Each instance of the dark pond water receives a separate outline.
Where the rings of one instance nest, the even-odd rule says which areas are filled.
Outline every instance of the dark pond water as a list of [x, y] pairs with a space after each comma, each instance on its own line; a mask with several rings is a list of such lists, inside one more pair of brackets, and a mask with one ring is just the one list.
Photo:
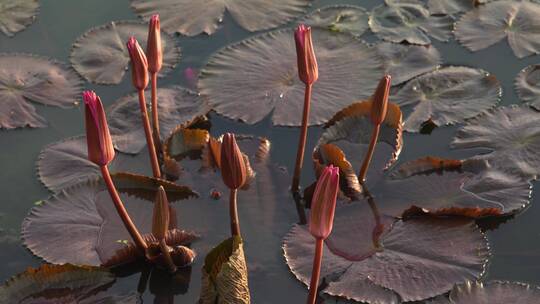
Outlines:
[[[1, 193], [0, 216], [0, 280], [5, 280], [31, 266], [37, 266], [42, 262], [21, 246], [18, 237], [21, 222], [35, 202], [47, 198], [50, 194], [36, 177], [35, 163], [39, 152], [46, 145], [67, 137], [83, 133], [83, 108], [61, 109], [37, 105], [38, 111], [49, 121], [49, 126], [41, 129], [24, 129], [0, 132], [0, 189]], [[53, 1], [42, 1], [39, 15], [35, 23], [12, 39], [0, 34], [0, 52], [14, 52], [38, 54], [68, 63], [72, 42], [89, 28], [114, 20], [137, 19], [129, 6], [128, 0], [98, 0], [88, 1], [57, 0]], [[486, 279], [518, 281], [540, 285], [540, 203], [535, 195], [531, 206], [519, 215], [487, 234], [493, 255], [487, 268]], [[270, 248], [264, 244], [274, 244], [289, 229], [288, 225], [274, 228], [272, 236], [267, 235], [268, 229], [246, 220], [251, 231], [246, 239], [248, 263], [251, 256], [264, 255], [272, 256], [277, 265], [251, 265], [250, 281], [253, 303], [301, 303], [305, 301], [306, 289], [293, 277], [281, 256], [281, 247]], [[477, 53], [471, 53], [453, 40], [449, 43], [433, 43], [442, 54], [443, 62], [448, 65], [467, 65], [483, 69], [496, 75], [503, 85], [502, 104], [520, 103], [513, 89], [514, 78], [521, 69], [538, 61], [539, 55], [518, 60], [504, 41]], [[183, 52], [182, 60], [172, 73], [160, 81], [160, 85], [179, 84], [188, 87], [192, 85], [183, 75], [183, 70], [189, 67], [199, 69], [213, 52], [232, 42], [254, 35], [238, 27], [227, 14], [222, 29], [212, 36], [200, 36], [192, 38], [177, 37]], [[274, 148], [271, 155], [272, 161], [286, 167], [292, 172], [299, 129], [295, 128], [272, 127], [268, 119], [255, 125], [246, 125], [211, 114], [212, 134], [218, 135], [228, 131], [264, 136], [270, 139]], [[457, 152], [447, 149], [457, 127], [442, 127], [434, 130], [431, 135], [404, 134], [405, 147], [400, 158], [400, 163], [427, 155], [462, 157], [473, 155], [473, 151]], [[192, 268], [190, 284], [188, 290], [146, 290], [142, 296], [144, 303], [173, 303], [171, 294], [180, 293], [174, 296], [174, 303], [194, 303], [199, 296], [202, 264], [202, 256]], [[132, 91], [130, 77], [125, 77], [121, 84], [113, 86], [99, 86], [86, 83], [85, 88], [96, 90], [106, 105]], [[140, 275], [136, 273], [118, 280], [112, 289], [120, 293], [136, 291]], [[211, 220], [203, 220], [208, 216], [189, 206], [180, 208], [180, 212], [194, 212], [185, 217], [185, 226], [196, 229], [199, 221], [212, 224]], [[349, 3], [363, 6], [368, 9], [383, 2], [370, 0], [358, 1], [315, 1], [313, 7], [337, 3]], [[283, 210], [269, 216], [287, 215], [280, 221], [293, 223], [295, 218], [294, 208], [284, 201]], [[317, 128], [311, 128], [306, 151], [311, 151], [321, 131]], [[305, 182], [313, 179], [312, 165], [307, 161], [302, 175]], [[216, 244], [228, 234], [225, 229], [204, 242]], [[222, 205], [213, 212], [227, 213]], [[165, 285], [156, 280], [156, 286]], [[368, 41], [374, 37], [366, 36]]]

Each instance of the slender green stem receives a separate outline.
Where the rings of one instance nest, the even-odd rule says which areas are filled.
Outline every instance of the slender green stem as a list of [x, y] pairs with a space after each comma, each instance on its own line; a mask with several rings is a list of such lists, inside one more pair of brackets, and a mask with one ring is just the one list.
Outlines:
[[376, 124], [374, 128], [372, 134], [367, 154], [365, 155], [359, 174], [358, 178], [360, 183], [364, 183], [365, 181], [368, 168], [374, 153], [375, 148], [378, 138], [380, 131], [380, 124]]
[[153, 174], [155, 178], [160, 178], [161, 174], [158, 160], [150, 124], [147, 111], [144, 90], [139, 90], [138, 93], [139, 97], [139, 101], [142, 121], [144, 129], [151, 162]]
[[165, 239], [161, 239], [159, 242], [161, 252], [162, 252], [164, 259], [170, 273], [175, 273], [177, 269], [177, 268], [170, 254], [170, 247], [166, 244]]
[[313, 266], [310, 285], [309, 288], [309, 293], [308, 298], [306, 304], [315, 304], [319, 282], [321, 268], [323, 252], [323, 245], [324, 239], [320, 238], [317, 238], [316, 241], [315, 254], [313, 262]]
[[148, 246], [135, 225], [131, 219], [115, 187], [110, 174], [108, 170], [107, 166], [101, 166], [102, 175], [117, 212], [121, 219], [124, 225], [128, 231], [141, 253], [145, 254]]
[[152, 122], [152, 126], [154, 138], [155, 147], [158, 154], [160, 154], [162, 150], [160, 135], [159, 120], [158, 102], [157, 97], [157, 73], [150, 73], [151, 79], [151, 100]]
[[231, 189], [230, 192], [229, 209], [230, 213], [230, 217], [231, 235], [234, 236], [241, 236], [239, 220], [237, 208], [237, 189]]
[[309, 116], [311, 99], [312, 84], [306, 84], [305, 89], [304, 104], [302, 120], [301, 131], [298, 146], [295, 167], [293, 177], [291, 189], [292, 192], [297, 192], [299, 189], [301, 171], [303, 164], [305, 148], [307, 137], [307, 133]]

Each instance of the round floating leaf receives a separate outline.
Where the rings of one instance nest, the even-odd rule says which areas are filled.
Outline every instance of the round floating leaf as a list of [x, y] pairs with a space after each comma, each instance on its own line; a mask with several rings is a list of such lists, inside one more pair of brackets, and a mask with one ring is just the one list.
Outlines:
[[[140, 114], [140, 108], [138, 98], [138, 94], [134, 93], [123, 97], [117, 100], [107, 111], [109, 119], [109, 126], [116, 149], [122, 152], [136, 154], [140, 152], [146, 145], [146, 140]], [[175, 86], [168, 88], [158, 88], [158, 107], [161, 139], [165, 139], [177, 125], [186, 124], [198, 116], [205, 115], [210, 109], [208, 105], [201, 100], [198, 94], [182, 87]], [[146, 100], [149, 105], [151, 101], [149, 89], [146, 93]]]
[[[398, 221], [390, 226], [384, 216], [377, 216], [375, 210], [370, 210], [367, 204], [357, 202], [339, 206], [336, 211], [334, 230], [324, 248], [321, 276], [328, 285], [321, 290], [328, 294], [368, 303], [398, 303], [405, 301], [421, 300], [441, 294], [451, 289], [454, 284], [478, 278], [482, 274], [489, 255], [487, 242], [473, 221], [454, 218], [441, 219], [426, 217], [413, 218], [406, 221]], [[297, 278], [307, 285], [310, 279], [315, 240], [304, 226], [296, 225], [285, 238], [283, 247], [288, 265]]]
[[8, 0], [0, 0], [0, 31], [11, 38], [16, 33], [23, 30], [34, 21], [39, 9], [39, 4], [38, 0], [20, 0], [16, 1]]
[[[130, 60], [126, 45], [126, 43], [131, 36], [135, 36], [141, 45], [145, 46], [147, 42], [148, 24], [132, 21], [116, 21], [91, 29], [78, 38], [74, 44], [71, 54], [71, 62], [76, 71], [89, 81], [99, 84], [118, 84], [122, 79], [128, 67]], [[162, 32], [163, 62], [163, 67], [159, 76], [163, 76], [174, 68], [180, 57], [180, 50], [177, 46], [173, 37]]]
[[392, 85], [395, 86], [407, 81], [419, 75], [435, 70], [441, 62], [441, 57], [437, 49], [433, 46], [419, 46], [391, 43], [380, 43], [376, 46], [379, 54], [383, 58], [386, 74], [392, 75]]
[[372, 31], [382, 39], [392, 42], [400, 43], [404, 41], [412, 44], [427, 45], [431, 43], [429, 36], [441, 41], [447, 41], [450, 37], [453, 27], [453, 18], [449, 16], [431, 15], [429, 10], [425, 8], [422, 2], [418, 0], [403, 0], [399, 1], [391, 0], [386, 0], [384, 4], [374, 8], [370, 15], [369, 24]]
[[474, 282], [469, 282], [455, 286], [450, 293], [449, 298], [445, 296], [440, 296], [429, 302], [429, 304], [483, 304], [487, 303], [492, 304], [520, 303], [535, 304], [540, 304], [540, 289], [523, 283], [509, 282], [491, 281], [486, 283]]
[[321, 28], [336, 32], [342, 32], [349, 33], [357, 37], [361, 36], [368, 28], [369, 13], [362, 7], [350, 5], [333, 5], [331, 6], [326, 6], [318, 9], [312, 12], [302, 19], [301, 22], [314, 28]]
[[[10, 129], [27, 126], [32, 127], [46, 127], [46, 120], [38, 114], [31, 102], [66, 108], [76, 105], [82, 89], [82, 82], [75, 72], [61, 64], [49, 59], [27, 54], [0, 54], [0, 99], [2, 103], [0, 110], [0, 128]], [[2, 4], [0, 1], [0, 17]]]
[[455, 33], [457, 40], [471, 51], [477, 51], [488, 47], [506, 38], [515, 55], [520, 58], [540, 53], [540, 20], [538, 17], [540, 14], [540, 4], [527, 1], [493, 1], [469, 11], [456, 24], [456, 29]]
[[111, 295], [105, 292], [115, 281], [114, 276], [106, 270], [92, 267], [79, 267], [68, 264], [64, 265], [49, 265], [45, 264], [37, 268], [29, 268], [24, 272], [8, 280], [4, 285], [0, 287], [0, 303], [21, 304], [42, 304], [75, 303], [87, 304], [94, 303], [115, 303], [119, 304], [138, 303], [137, 294], [119, 295]]
[[479, 156], [480, 158], [487, 159], [492, 166], [506, 172], [517, 174], [529, 178], [535, 178], [540, 172], [540, 113], [527, 106], [512, 106], [508, 107], [500, 107], [470, 121], [456, 133], [456, 135], [452, 142], [451, 147], [457, 149], [486, 148], [491, 152]]
[[[207, 98], [215, 111], [232, 119], [237, 119], [252, 124], [260, 121], [270, 114], [275, 125], [300, 126], [304, 101], [304, 85], [298, 78], [296, 55], [292, 29], [268, 32], [225, 48], [213, 56], [201, 73], [199, 84], [201, 94]], [[355, 100], [366, 98], [373, 92], [383, 72], [376, 51], [349, 35], [317, 29], [313, 29], [313, 42], [319, 68], [319, 80], [314, 84], [309, 124], [314, 125], [324, 123], [338, 110], [348, 105]]]
[[530, 104], [534, 109], [540, 110], [540, 63], [535, 65], [531, 65], [527, 67], [520, 72], [516, 78], [515, 83], [518, 95], [521, 100]]
[[467, 12], [471, 10], [475, 7], [475, 1], [467, 0], [428, 0], [428, 8], [431, 14], [452, 15], [464, 12]]
[[[59, 264], [64, 263], [97, 266], [106, 263], [129, 244], [130, 237], [119, 217], [107, 191], [98, 182], [86, 182], [63, 190], [48, 200], [33, 208], [22, 224], [21, 235], [25, 245], [36, 255], [51, 263]], [[121, 194], [122, 199], [133, 221], [142, 233], [147, 235], [151, 230], [151, 216], [154, 204], [133, 197]], [[169, 232], [166, 239], [169, 245], [187, 245], [197, 237], [192, 233], [174, 229]], [[134, 255], [126, 255], [124, 260], [117, 263], [128, 262], [135, 259]]]
[[418, 132], [426, 122], [437, 126], [442, 126], [457, 123], [476, 116], [486, 110], [492, 108], [499, 102], [502, 92], [499, 81], [492, 75], [482, 70], [465, 67], [446, 67], [418, 77], [409, 82], [396, 93], [393, 100], [408, 114], [405, 119], [404, 127], [406, 131]]
[[178, 32], [185, 35], [194, 36], [202, 33], [213, 34], [220, 25], [226, 9], [240, 26], [249, 31], [257, 31], [276, 27], [289, 21], [306, 10], [311, 1], [306, 0], [276, 0], [272, 1], [262, 0], [218, 0], [202, 1], [180, 0], [132, 0], [132, 6], [137, 14], [147, 20], [154, 14], [159, 14], [163, 28], [170, 33]]

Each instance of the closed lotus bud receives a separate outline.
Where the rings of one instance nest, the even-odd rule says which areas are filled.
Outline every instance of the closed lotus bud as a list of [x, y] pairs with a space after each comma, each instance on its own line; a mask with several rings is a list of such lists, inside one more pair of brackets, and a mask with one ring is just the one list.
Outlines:
[[88, 159], [99, 166], [105, 166], [114, 159], [115, 153], [104, 110], [100, 98], [92, 91], [85, 91], [83, 94], [83, 99], [85, 106], [85, 121], [88, 155]]
[[388, 100], [391, 84], [391, 75], [385, 75], [380, 81], [373, 97], [372, 103], [371, 116], [371, 120], [373, 124], [378, 125], [382, 123], [385, 119], [387, 111], [388, 104]]
[[236, 142], [234, 134], [227, 133], [223, 137], [223, 141], [221, 147], [221, 161], [220, 159], [222, 177], [225, 184], [231, 189], [238, 189], [245, 184], [247, 176], [247, 169], [243, 155]]
[[168, 230], [169, 226], [170, 217], [169, 210], [169, 204], [166, 193], [163, 187], [164, 186], [160, 186], [156, 195], [153, 212], [152, 230], [152, 234], [159, 240], [164, 239]]
[[148, 39], [147, 44], [147, 48], [148, 70], [152, 73], [157, 73], [161, 70], [162, 64], [162, 46], [161, 41], [160, 22], [159, 15], [156, 14], [151, 17], [149, 25]]
[[316, 185], [311, 204], [309, 228], [310, 233], [316, 238], [326, 239], [330, 235], [333, 225], [334, 216], [337, 196], [339, 189], [339, 168], [331, 165], [324, 169]]
[[127, 48], [131, 59], [132, 77], [133, 86], [139, 90], [144, 90], [147, 86], [149, 81], [148, 72], [148, 64], [146, 56], [144, 52], [135, 38], [131, 37], [127, 43]]
[[314, 83], [318, 78], [318, 66], [312, 42], [311, 32], [311, 28], [302, 24], [297, 27], [294, 34], [296, 46], [297, 58], [297, 63], [300, 81], [310, 85]]

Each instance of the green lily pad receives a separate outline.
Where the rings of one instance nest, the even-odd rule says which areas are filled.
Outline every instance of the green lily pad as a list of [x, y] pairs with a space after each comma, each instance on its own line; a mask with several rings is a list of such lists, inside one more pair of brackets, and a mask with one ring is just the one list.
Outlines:
[[519, 97], [522, 101], [527, 103], [531, 106], [537, 110], [540, 110], [540, 64], [537, 64], [528, 66], [521, 71], [516, 78], [515, 83], [516, 90]]
[[33, 22], [39, 10], [39, 0], [20, 0], [16, 1], [8, 0], [0, 0], [0, 31], [9, 37], [13, 36], [18, 32], [23, 30]]
[[369, 14], [363, 7], [351, 5], [332, 5], [320, 8], [312, 12], [303, 18], [301, 22], [314, 28], [320, 28], [329, 30], [335, 32], [340, 32], [349, 33], [359, 38], [369, 27], [368, 24]]
[[486, 303], [493, 304], [519, 303], [540, 304], [540, 288], [523, 283], [511, 282], [490, 281], [486, 283], [476, 282], [469, 282], [455, 286], [450, 293], [449, 298], [445, 297], [438, 297], [432, 301], [429, 301], [428, 304], [482, 304]]

